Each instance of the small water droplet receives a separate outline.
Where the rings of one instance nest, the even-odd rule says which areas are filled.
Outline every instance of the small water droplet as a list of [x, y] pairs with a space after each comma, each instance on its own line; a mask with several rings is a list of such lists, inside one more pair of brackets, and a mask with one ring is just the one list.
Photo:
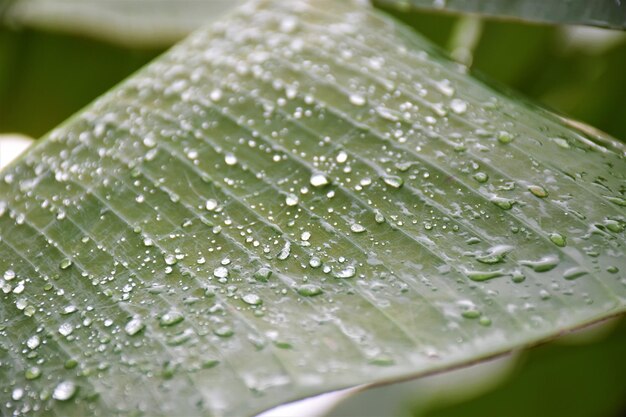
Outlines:
[[363, 106], [366, 104], [366, 100], [362, 95], [356, 94], [351, 94], [349, 97], [350, 103], [356, 106]]
[[299, 201], [298, 197], [294, 194], [288, 194], [285, 199], [285, 202], [287, 206], [295, 206], [297, 205]]
[[235, 155], [231, 153], [227, 153], [224, 158], [225, 162], [227, 165], [232, 166], [236, 164], [237, 163], [237, 159]]
[[164, 260], [167, 265], [173, 265], [177, 263], [177, 259], [176, 259], [175, 255], [171, 254], [167, 254], [164, 256]]
[[513, 135], [510, 133], [506, 131], [501, 131], [497, 133], [497, 138], [499, 142], [505, 144], [509, 143], [513, 141]]
[[65, 270], [72, 266], [73, 262], [68, 258], [66, 258], [61, 261], [60, 265], [59, 265], [62, 270]]
[[385, 184], [397, 189], [402, 187], [404, 183], [403, 179], [401, 177], [395, 176], [384, 176], [382, 178]]
[[342, 279], [350, 278], [354, 277], [356, 273], [356, 269], [355, 267], [350, 265], [343, 269], [335, 273], [334, 272], [334, 277]]
[[6, 270], [3, 276], [6, 281], [9, 281], [15, 278], [16, 276], [15, 272], [13, 270], [9, 269], [7, 270]]
[[175, 310], [171, 310], [162, 315], [159, 320], [159, 324], [164, 327], [168, 327], [173, 326], [183, 321], [185, 316], [180, 312]]
[[488, 249], [485, 253], [480, 255], [476, 257], [476, 260], [484, 264], [495, 264], [503, 262], [507, 254], [513, 250], [513, 247], [508, 245], [498, 245]]
[[77, 387], [75, 383], [71, 381], [63, 381], [57, 385], [54, 389], [52, 396], [52, 398], [58, 401], [67, 401], [71, 399], [75, 395], [77, 391]]
[[311, 176], [310, 180], [310, 184], [314, 187], [322, 187], [329, 184], [329, 182], [326, 176], [320, 173], [316, 173]]
[[450, 109], [451, 107], [452, 111], [458, 114], [464, 114], [467, 110], [468, 105], [466, 104], [468, 103], [463, 100], [459, 99], [454, 98], [456, 99], [451, 100], [450, 105]]
[[266, 267], [261, 267], [254, 273], [254, 277], [257, 281], [266, 282], [267, 282], [272, 274], [272, 270]]
[[146, 327], [145, 326], [145, 325], [141, 319], [137, 317], [136, 317], [132, 319], [125, 325], [124, 329], [126, 333], [130, 336], [133, 336], [137, 334]]
[[71, 323], [66, 322], [66, 323], [61, 324], [58, 329], [58, 331], [61, 335], [65, 336], [69, 336], [73, 331], [74, 329]]
[[510, 199], [499, 197], [492, 197], [490, 200], [492, 203], [504, 210], [510, 210], [513, 206], [515, 203], [515, 201]]
[[580, 267], [574, 267], [567, 269], [563, 274], [563, 278], [564, 278], [568, 280], [573, 280], [578, 278], [588, 273], [587, 271]]
[[551, 233], [549, 236], [550, 240], [556, 245], [560, 247], [565, 247], [566, 245], [566, 238], [562, 235], [558, 233]]
[[24, 375], [27, 380], [33, 380], [39, 378], [41, 375], [41, 370], [39, 367], [33, 366], [28, 368], [27, 368]]
[[537, 185], [532, 185], [528, 187], [528, 190], [534, 195], [539, 198], [544, 198], [548, 196], [548, 192], [542, 187]]
[[224, 325], [214, 330], [214, 334], [218, 336], [219, 337], [226, 338], [230, 337], [234, 335], [234, 331], [233, 330], [230, 326]]
[[254, 294], [247, 294], [242, 297], [243, 301], [247, 304], [255, 306], [260, 305], [262, 304], [262, 300], [258, 295]]
[[33, 335], [28, 339], [26, 343], [28, 347], [28, 348], [32, 350], [37, 348], [40, 344], [41, 341], [39, 336], [37, 335]]
[[339, 163], [344, 163], [346, 162], [348, 158], [348, 154], [344, 151], [340, 151], [337, 155], [336, 157], [336, 161]]
[[215, 268], [213, 272], [213, 275], [217, 278], [219, 278], [224, 279], [228, 277], [229, 273], [229, 272], [227, 268], [223, 266], [218, 266], [220, 267]]
[[210, 199], [206, 201], [205, 206], [206, 210], [210, 211], [214, 211], [218, 206], [218, 202], [214, 199]]
[[473, 271], [467, 271], [465, 272], [468, 278], [474, 281], [480, 282], [503, 276], [504, 274], [503, 270], [489, 271], [477, 271], [471, 270]]
[[542, 258], [536, 261], [526, 260], [524, 261], [520, 261], [520, 264], [527, 266], [531, 268], [536, 272], [545, 272], [549, 271], [553, 269], [557, 266], [559, 262], [559, 258], [553, 255], [549, 255]]
[[310, 297], [319, 295], [323, 292], [321, 287], [318, 286], [313, 284], [306, 284], [299, 286], [297, 289], [298, 294], [302, 295], [303, 296]]
[[366, 228], [360, 224], [356, 223], [354, 223], [350, 226], [350, 230], [354, 233], [362, 233], [366, 231]]
[[482, 172], [478, 172], [474, 174], [473, 177], [476, 181], [480, 183], [484, 183], [488, 181], [489, 178], [487, 173]]

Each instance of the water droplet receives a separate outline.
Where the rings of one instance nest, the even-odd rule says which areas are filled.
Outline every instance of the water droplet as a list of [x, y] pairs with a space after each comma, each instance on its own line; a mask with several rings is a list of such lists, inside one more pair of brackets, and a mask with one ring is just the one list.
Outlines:
[[492, 271], [475, 271], [467, 271], [465, 272], [468, 278], [474, 281], [480, 282], [503, 276], [504, 274], [503, 270]]
[[227, 153], [224, 158], [225, 162], [227, 165], [232, 166], [236, 164], [237, 163], [237, 159], [235, 155], [231, 153]]
[[450, 107], [452, 111], [458, 114], [462, 114], [466, 112], [468, 107], [467, 103], [463, 100], [459, 99], [453, 99], [450, 103]]
[[348, 154], [344, 151], [340, 151], [337, 155], [336, 157], [336, 161], [339, 163], [344, 163], [346, 162], [348, 158]]
[[288, 240], [278, 254], [277, 257], [280, 260], [285, 260], [290, 256], [291, 250], [291, 244]]
[[285, 199], [285, 204], [286, 202], [287, 206], [295, 206], [297, 205], [299, 201], [298, 197], [294, 194], [291, 194], [291, 193], [287, 195]]
[[580, 267], [574, 267], [567, 269], [563, 274], [563, 278], [564, 278], [568, 280], [573, 280], [578, 278], [588, 273], [587, 271]]
[[499, 197], [492, 197], [490, 200], [492, 203], [504, 210], [510, 210], [513, 206], [515, 203], [515, 201], [510, 199]]
[[322, 174], [318, 173], [313, 175], [312, 175], [310, 179], [310, 184], [315, 187], [322, 187], [329, 184], [329, 182], [326, 176]]
[[362, 96], [358, 94], [351, 94], [349, 97], [350, 103], [356, 106], [364, 106], [366, 103], [366, 99]]
[[382, 178], [385, 184], [397, 189], [403, 186], [404, 182], [402, 178], [397, 176], [384, 176]]
[[513, 141], [513, 135], [506, 131], [501, 131], [497, 133], [497, 138], [499, 142], [505, 144], [509, 143]]
[[28, 339], [26, 343], [29, 349], [33, 350], [39, 346], [41, 341], [39, 336], [37, 335], [33, 335]]
[[298, 294], [302, 296], [310, 297], [319, 295], [323, 292], [321, 287], [318, 286], [313, 284], [306, 284], [299, 286], [297, 289]]
[[180, 312], [175, 310], [171, 310], [162, 315], [159, 320], [159, 324], [164, 327], [168, 327], [173, 326], [183, 321], [185, 316]]
[[476, 181], [480, 183], [484, 183], [488, 181], [489, 178], [487, 173], [482, 172], [478, 172], [474, 174], [473, 177]]
[[553, 138], [552, 140], [560, 147], [566, 149], [570, 148], [570, 146], [567, 140], [562, 138]]
[[467, 310], [466, 310], [461, 313], [462, 317], [469, 319], [476, 319], [480, 317], [481, 316], [481, 312], [479, 310], [473, 309], [469, 309]]
[[24, 375], [27, 380], [33, 380], [39, 378], [41, 375], [41, 369], [38, 367], [34, 366], [27, 368]]
[[557, 266], [559, 262], [559, 258], [553, 255], [549, 255], [544, 257], [537, 261], [529, 261], [531, 260], [520, 261], [520, 264], [527, 266], [531, 268], [537, 272], [545, 272], [549, 271], [553, 269]]
[[214, 330], [214, 334], [218, 336], [219, 337], [226, 338], [230, 337], [234, 335], [234, 331], [233, 330], [230, 326], [224, 325]]
[[173, 265], [177, 263], [177, 259], [176, 259], [175, 255], [171, 254], [167, 254], [164, 256], [164, 260], [167, 265]]
[[206, 201], [205, 206], [206, 210], [210, 211], [214, 211], [218, 206], [218, 202], [214, 199], [210, 199]]
[[15, 401], [21, 400], [24, 394], [24, 390], [23, 389], [18, 387], [18, 388], [13, 389], [12, 393], [11, 398]]
[[381, 212], [377, 211], [376, 210], [374, 220], [375, 218], [376, 223], [381, 224], [385, 222], [385, 218], [383, 214]]
[[350, 278], [354, 277], [356, 273], [356, 269], [355, 267], [351, 265], [347, 267], [335, 273], [334, 272], [334, 277], [342, 279]]
[[68, 258], [66, 258], [61, 261], [60, 265], [59, 265], [62, 270], [65, 270], [69, 268], [74, 263]]
[[266, 282], [267, 282], [272, 274], [272, 270], [266, 267], [261, 267], [255, 272], [254, 277], [257, 281]]
[[391, 357], [384, 355], [380, 355], [369, 360], [369, 363], [373, 365], [380, 366], [391, 366], [395, 364], [395, 361]]
[[262, 304], [262, 300], [258, 295], [254, 294], [247, 294], [242, 297], [243, 301], [247, 304], [255, 306]]
[[77, 387], [75, 383], [71, 381], [63, 381], [56, 386], [52, 394], [52, 398], [58, 401], [67, 401], [71, 399], [75, 395], [77, 391]]
[[227, 268], [223, 266], [218, 266], [220, 267], [215, 268], [213, 272], [213, 274], [216, 278], [220, 278], [224, 279], [228, 277], [229, 273], [228, 269]]
[[72, 324], [67, 322], [62, 324], [61, 324], [58, 329], [58, 331], [61, 335], [65, 336], [69, 336], [73, 331], [74, 330]]
[[16, 276], [15, 272], [13, 270], [9, 269], [10, 270], [6, 270], [3, 276], [6, 281], [9, 281], [15, 278]]
[[360, 224], [356, 223], [353, 223], [350, 228], [350, 230], [354, 233], [362, 233], [366, 231], [366, 228]]
[[532, 185], [528, 187], [528, 190], [534, 195], [539, 198], [544, 198], [548, 196], [548, 192], [542, 187], [537, 185]]
[[316, 268], [320, 267], [322, 263], [320, 258], [315, 256], [310, 259], [309, 264], [312, 268]]
[[125, 325], [124, 329], [126, 333], [130, 336], [133, 336], [137, 334], [142, 330], [145, 328], [145, 324], [143, 322], [140, 318], [137, 317], [132, 319]]
[[513, 250], [513, 247], [508, 245], [497, 245], [487, 250], [486, 253], [476, 257], [476, 260], [484, 264], [495, 264], [503, 262], [507, 254]]
[[210, 95], [210, 99], [215, 102], [219, 101], [222, 97], [222, 91], [219, 89], [215, 89], [211, 91]]
[[565, 247], [566, 245], [566, 238], [562, 235], [558, 233], [551, 233], [549, 236], [550, 240], [556, 245], [560, 247]]

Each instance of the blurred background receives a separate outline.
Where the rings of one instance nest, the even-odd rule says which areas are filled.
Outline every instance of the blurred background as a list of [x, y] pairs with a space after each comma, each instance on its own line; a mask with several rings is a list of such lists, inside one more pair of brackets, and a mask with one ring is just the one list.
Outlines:
[[[626, 320], [608, 322], [522, 353], [449, 373], [344, 396], [332, 410], [322, 413], [330, 416], [527, 417], [626, 417]], [[17, 132], [37, 139], [164, 51], [203, 21], [205, 12], [194, 10], [187, 16], [168, 15], [169, 20], [156, 22], [154, 16], [137, 15], [128, 20], [132, 11], [82, 9], [80, 17], [71, 13], [50, 14], [50, 10], [11, 10], [10, 4], [0, 1], [0, 134]], [[470, 66], [475, 73], [506, 88], [514, 90], [549, 108], [602, 130], [622, 141], [626, 141], [626, 36], [624, 32], [592, 28], [552, 26], [433, 13], [386, 10], [434, 42], [456, 60]], [[233, 1], [215, 0], [209, 7], [214, 14], [232, 5]], [[103, 17], [122, 21], [114, 28], [97, 26]]]

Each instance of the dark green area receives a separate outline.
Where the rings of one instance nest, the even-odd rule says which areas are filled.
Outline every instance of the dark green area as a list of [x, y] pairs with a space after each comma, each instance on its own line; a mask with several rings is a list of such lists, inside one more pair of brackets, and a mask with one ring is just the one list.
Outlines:
[[22, 30], [14, 30], [0, 27], [0, 132], [20, 132], [36, 138], [53, 128], [74, 113], [159, 54], [162, 50], [136, 50], [123, 48], [110, 44], [77, 36], [26, 29]]
[[510, 378], [492, 391], [473, 399], [456, 404], [438, 404], [441, 407], [419, 416], [424, 417], [450, 417], [467, 416], [494, 417], [498, 416], [517, 417], [554, 417], [558, 416], [579, 417], [616, 417], [626, 415], [626, 356], [626, 321], [622, 320], [606, 339], [596, 343], [577, 345], [548, 344], [531, 350], [520, 360]]
[[[624, 90], [626, 83], [626, 35], [620, 32], [596, 29], [596, 36], [617, 39], [613, 40], [599, 40], [590, 45], [592, 35], [583, 32], [580, 36], [588, 42], [567, 41], [564, 29], [554, 26], [488, 20], [484, 22], [483, 31], [474, 54], [472, 69], [525, 95], [556, 111], [591, 125], [614, 136], [622, 141], [626, 140], [626, 97]], [[450, 15], [412, 11], [408, 12], [385, 9], [389, 13], [408, 24], [444, 49], [448, 49], [449, 38], [460, 18]]]

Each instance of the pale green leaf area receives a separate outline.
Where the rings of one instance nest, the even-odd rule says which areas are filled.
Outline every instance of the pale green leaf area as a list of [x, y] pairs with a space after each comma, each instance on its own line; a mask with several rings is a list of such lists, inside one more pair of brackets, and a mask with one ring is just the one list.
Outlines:
[[440, 371], [532, 344], [605, 317], [622, 313], [626, 304], [624, 216], [625, 168], [623, 145], [576, 130], [549, 113], [501, 93], [467, 75], [465, 68], [446, 59], [415, 33], [362, 3], [330, 1], [253, 2], [228, 18], [198, 32], [58, 128], [1, 174], [0, 267], [2, 274], [0, 365], [2, 414], [9, 415], [248, 416], [278, 404], [338, 388], [391, 381]]
[[118, 43], [133, 46], [168, 46], [184, 37], [191, 31], [206, 23], [218, 19], [224, 12], [241, 4], [244, 0], [68, 0], [6, 0], [5, 10], [0, 6], [0, 19], [12, 25], [73, 32], [99, 37]]
[[377, 3], [391, 5], [403, 9], [408, 9], [413, 7], [421, 9], [432, 9], [453, 12], [475, 13], [490, 16], [509, 19], [535, 21], [551, 23], [588, 25], [618, 29], [626, 29], [626, 4], [618, 0], [576, 0], [556, 1], [534, 0], [373, 0]]

